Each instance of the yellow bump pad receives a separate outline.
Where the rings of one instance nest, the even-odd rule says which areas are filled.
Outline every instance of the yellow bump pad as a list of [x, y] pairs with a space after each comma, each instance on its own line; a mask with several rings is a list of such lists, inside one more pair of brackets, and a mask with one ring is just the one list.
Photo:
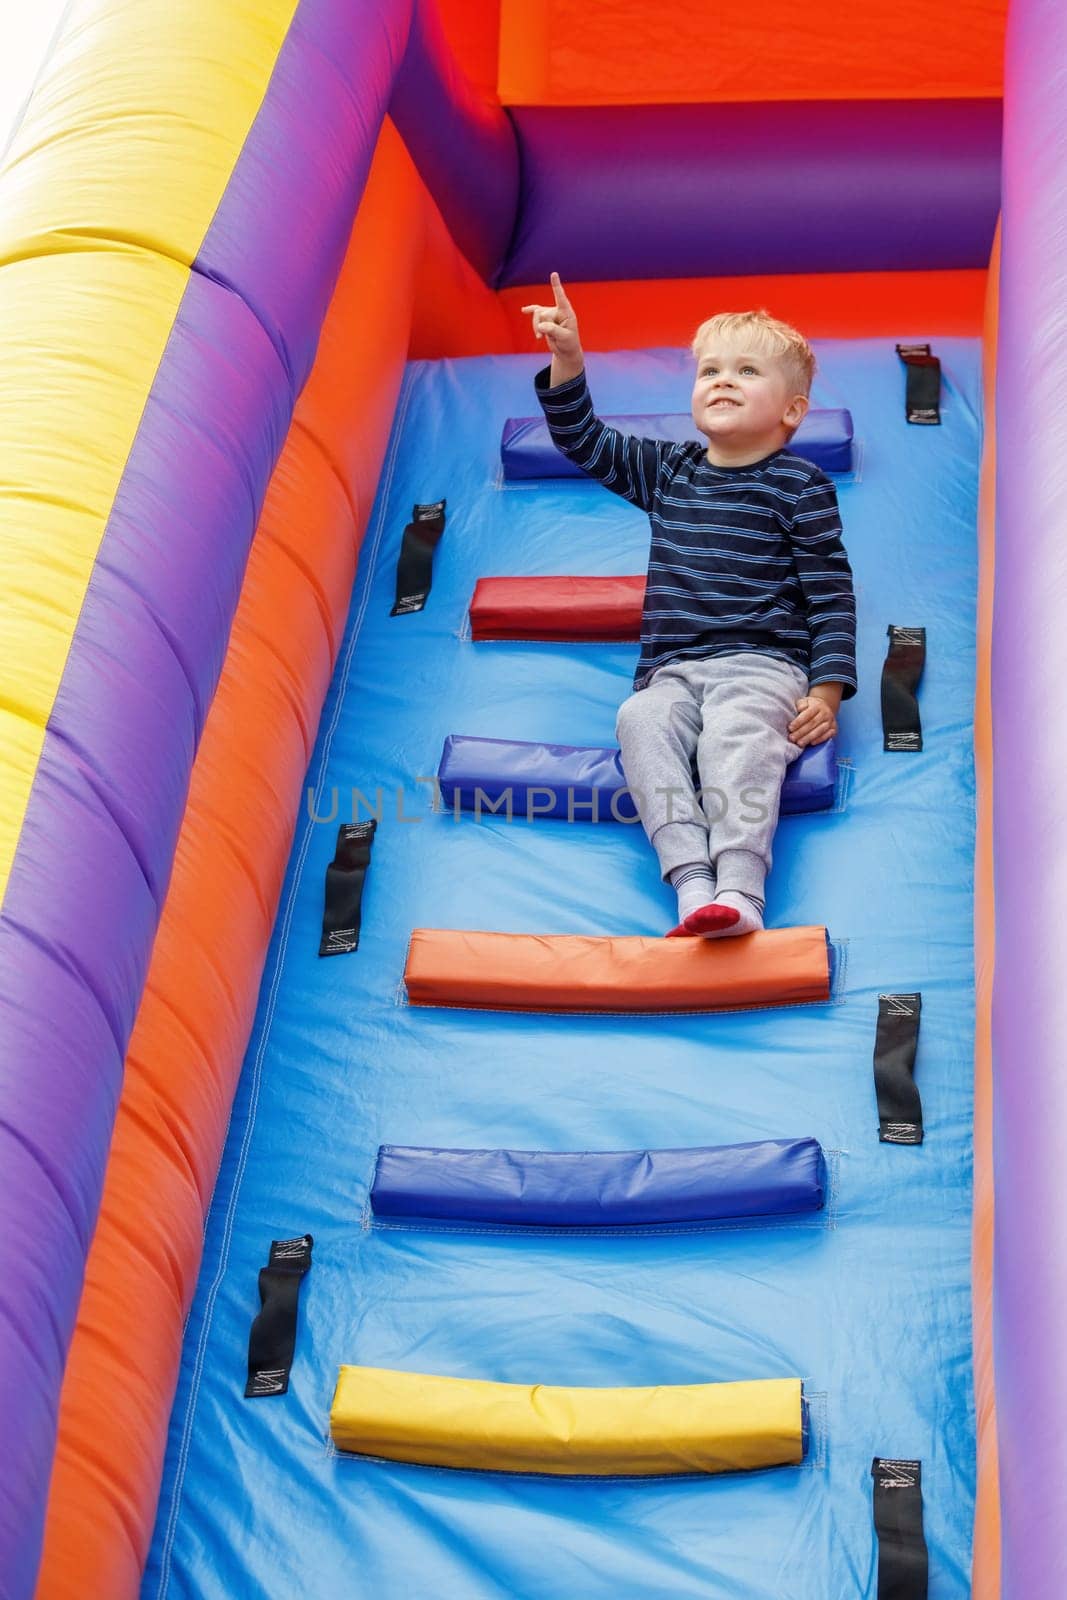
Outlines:
[[578, 1388], [500, 1383], [356, 1366], [341, 1366], [331, 1412], [331, 1434], [337, 1449], [399, 1461], [467, 1469], [561, 1474], [634, 1476], [724, 1472], [799, 1463], [802, 1458], [801, 1381], [793, 1379], [633, 1388]]

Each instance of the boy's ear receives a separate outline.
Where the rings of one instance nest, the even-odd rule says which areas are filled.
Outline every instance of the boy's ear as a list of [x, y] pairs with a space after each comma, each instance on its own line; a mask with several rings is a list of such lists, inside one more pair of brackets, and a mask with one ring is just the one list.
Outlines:
[[787, 403], [782, 419], [785, 424], [794, 428], [798, 426], [808, 411], [810, 404], [809, 398], [801, 393], [792, 397]]

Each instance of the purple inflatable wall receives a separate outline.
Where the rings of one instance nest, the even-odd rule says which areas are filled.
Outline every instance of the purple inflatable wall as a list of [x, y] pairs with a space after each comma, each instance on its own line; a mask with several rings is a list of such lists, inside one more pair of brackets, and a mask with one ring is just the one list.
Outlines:
[[1063, 965], [1067, 864], [1061, 735], [1067, 727], [1067, 450], [1062, 419], [1067, 378], [1067, 98], [1062, 91], [1067, 55], [1067, 10], [1060, 0], [1017, 0], [1010, 15], [1006, 59], [1001, 302], [997, 388], [997, 524], [992, 656], [994, 877], [997, 927], [993, 1011], [995, 1227], [994, 1340], [1002, 1512], [1004, 1600], [1062, 1600], [1067, 1593], [1067, 1541], [1062, 1510], [1067, 1468], [1067, 987]]
[[514, 113], [522, 155], [522, 197], [519, 226], [502, 277], [505, 285], [545, 281], [552, 269], [573, 280], [987, 267], [997, 218], [1001, 108], [997, 100], [868, 101], [594, 108], [520, 108]]

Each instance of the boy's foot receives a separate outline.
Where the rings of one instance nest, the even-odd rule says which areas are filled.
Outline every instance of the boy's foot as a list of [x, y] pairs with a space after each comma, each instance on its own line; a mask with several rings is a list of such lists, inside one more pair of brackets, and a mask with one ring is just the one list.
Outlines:
[[719, 903], [713, 902], [697, 908], [684, 918], [680, 924], [668, 932], [666, 937], [705, 937], [724, 932], [740, 919], [740, 914], [735, 908]]
[[742, 936], [764, 929], [762, 906], [742, 892], [725, 891], [718, 895], [715, 903], [705, 910], [723, 912], [732, 911], [736, 914], [730, 921], [708, 931], [704, 936], [712, 938]]
[[677, 894], [678, 935], [686, 931], [684, 925], [691, 914], [715, 901], [716, 897], [716, 882], [707, 860], [687, 863], [674, 868], [669, 872], [668, 877]]

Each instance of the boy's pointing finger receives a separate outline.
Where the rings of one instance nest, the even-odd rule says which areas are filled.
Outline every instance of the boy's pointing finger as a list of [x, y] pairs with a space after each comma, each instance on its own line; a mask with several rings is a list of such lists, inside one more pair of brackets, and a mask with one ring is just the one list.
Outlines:
[[559, 309], [567, 311], [571, 310], [570, 302], [563, 288], [558, 272], [551, 272], [550, 281], [553, 291], [556, 305]]

